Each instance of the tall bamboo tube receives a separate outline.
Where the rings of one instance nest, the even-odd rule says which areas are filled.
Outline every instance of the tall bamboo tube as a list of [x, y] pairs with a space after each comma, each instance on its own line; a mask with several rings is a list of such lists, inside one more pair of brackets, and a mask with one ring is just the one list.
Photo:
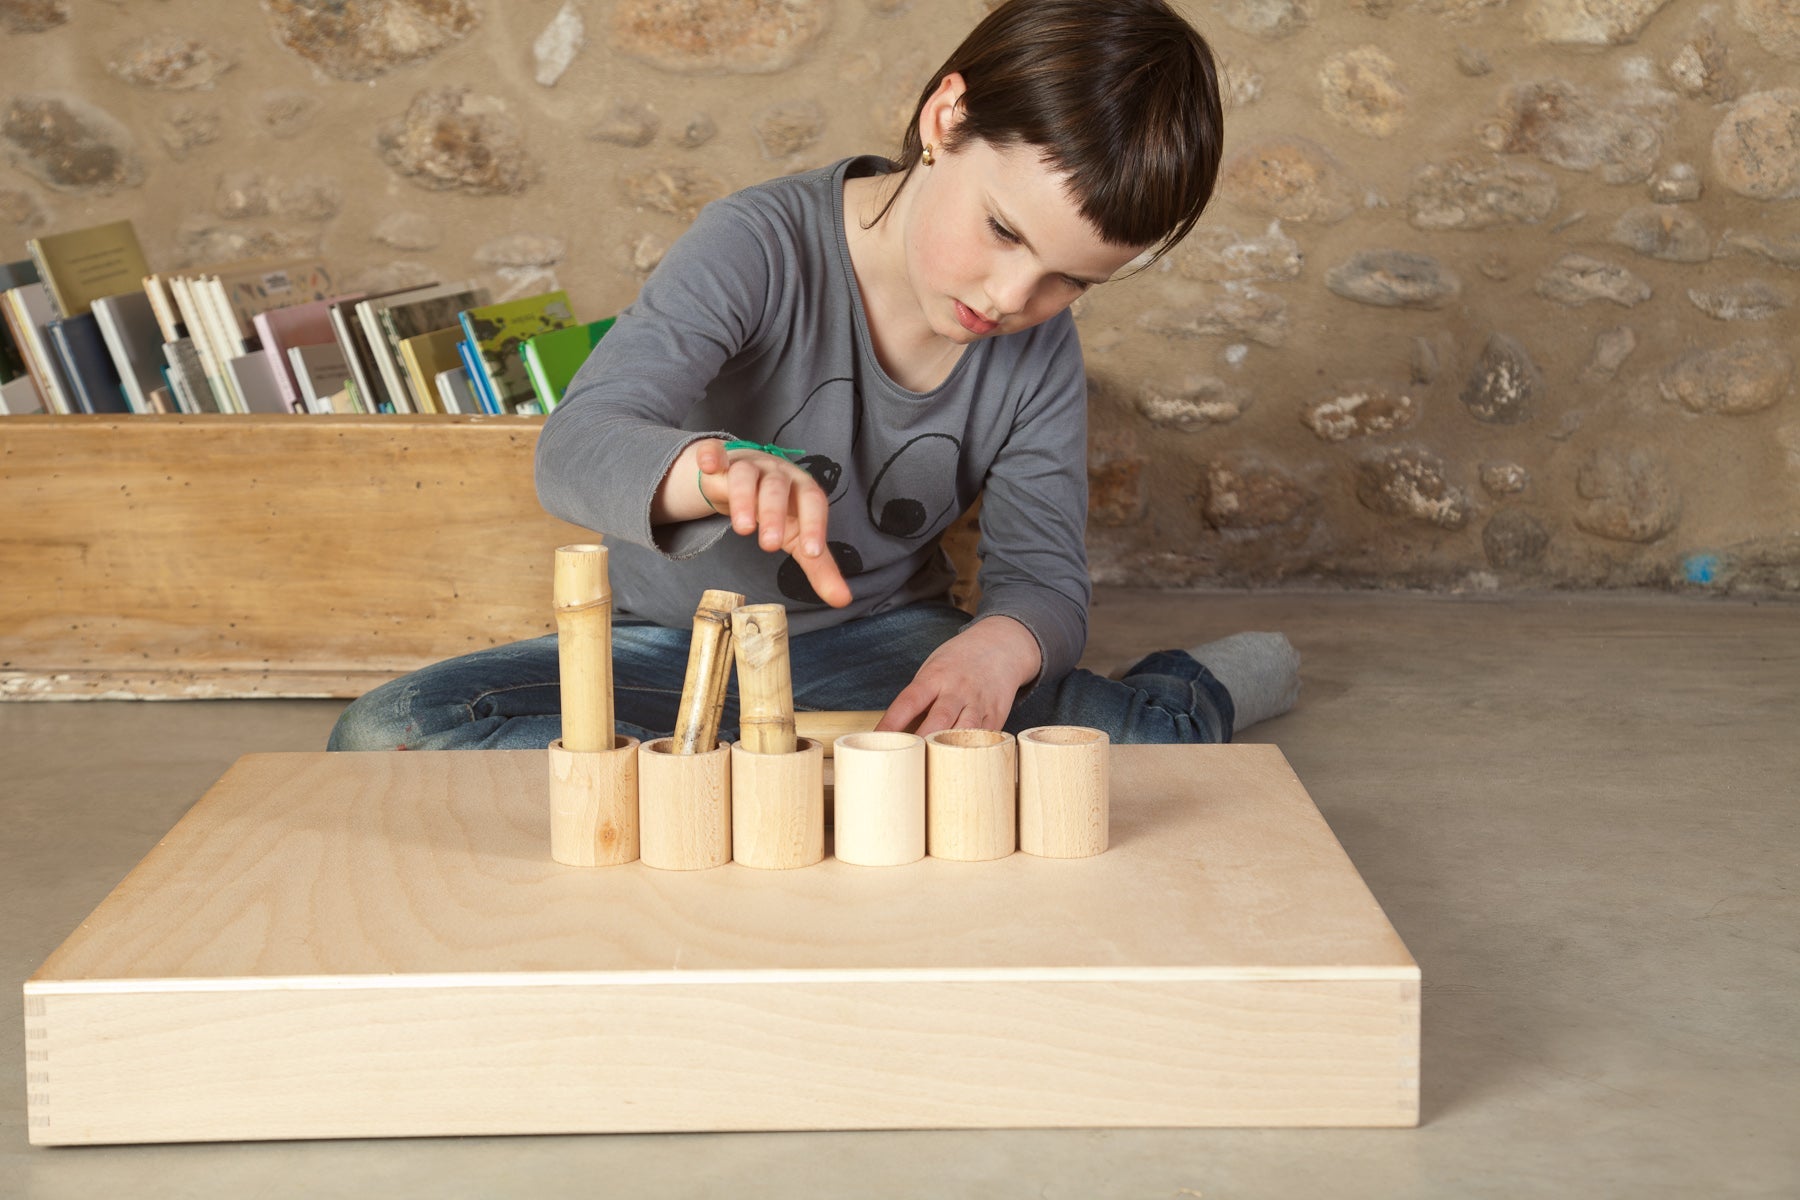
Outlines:
[[746, 602], [743, 594], [709, 589], [704, 592], [694, 615], [693, 631], [681, 702], [674, 731], [672, 752], [683, 756], [714, 751], [732, 663], [732, 612]]
[[1109, 736], [1102, 730], [1074, 726], [1042, 726], [1019, 733], [1019, 847], [1027, 853], [1047, 857], [1072, 858], [1104, 853], [1109, 843]]
[[611, 630], [612, 601], [607, 566], [607, 549], [598, 543], [561, 546], [555, 551], [554, 604], [557, 625], [561, 689], [563, 748], [573, 753], [610, 750], [614, 747]]
[[779, 603], [741, 606], [732, 613], [733, 637], [738, 677], [740, 720], [740, 744], [749, 752], [761, 754], [792, 754], [796, 749], [796, 738], [786, 611]]

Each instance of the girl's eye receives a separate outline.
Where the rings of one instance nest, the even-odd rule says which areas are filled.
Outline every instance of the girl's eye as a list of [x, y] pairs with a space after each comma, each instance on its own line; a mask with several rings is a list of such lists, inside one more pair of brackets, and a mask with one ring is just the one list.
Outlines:
[[1072, 288], [1078, 291], [1083, 291], [1087, 289], [1091, 286], [1088, 281], [1082, 280], [1067, 276], [1063, 276], [1063, 281]]
[[1020, 240], [1017, 235], [998, 223], [993, 217], [989, 216], [986, 220], [989, 228], [993, 235], [1005, 242], [1012, 244], [1018, 244]]

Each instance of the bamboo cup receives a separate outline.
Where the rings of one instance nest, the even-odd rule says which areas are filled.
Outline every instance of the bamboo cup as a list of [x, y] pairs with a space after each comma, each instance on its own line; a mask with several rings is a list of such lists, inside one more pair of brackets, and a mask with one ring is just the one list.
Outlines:
[[555, 862], [570, 866], [589, 867], [619, 865], [639, 858], [639, 830], [637, 765], [638, 739], [619, 735], [610, 751], [572, 752], [560, 738], [548, 745], [551, 816], [551, 856]]
[[733, 642], [738, 674], [741, 745], [758, 754], [787, 754], [795, 751], [796, 743], [786, 611], [780, 604], [744, 605], [732, 612]]
[[928, 852], [933, 857], [964, 861], [985, 861], [1009, 856], [1016, 846], [1016, 741], [1009, 733], [987, 730], [951, 729], [927, 736], [927, 816]]
[[560, 547], [555, 553], [554, 606], [558, 630], [563, 736], [548, 746], [551, 852], [553, 860], [571, 866], [605, 866], [636, 860], [639, 850], [636, 738], [615, 736], [611, 660], [611, 598], [606, 548], [589, 544]]
[[800, 739], [794, 751], [785, 753], [757, 753], [741, 742], [731, 744], [732, 856], [741, 865], [764, 869], [791, 869], [819, 863], [824, 858], [823, 744], [813, 739]]
[[867, 866], [893, 866], [916, 862], [926, 855], [925, 741], [916, 734], [897, 732], [867, 732], [842, 735], [836, 741], [834, 799], [835, 857], [844, 862]]
[[1109, 845], [1109, 805], [1110, 739], [1104, 731], [1079, 726], [1045, 726], [1026, 730], [1019, 735], [1019, 837], [1021, 851], [1044, 857], [1075, 858], [1102, 854]]
[[730, 746], [719, 746], [698, 754], [681, 753], [672, 737], [643, 743], [638, 752], [638, 777], [640, 852], [645, 866], [666, 870], [699, 870], [723, 865], [732, 859], [732, 790]]
[[693, 630], [683, 692], [673, 738], [673, 752], [684, 756], [714, 751], [733, 658], [732, 611], [744, 604], [745, 597], [739, 593], [706, 589], [694, 614]]

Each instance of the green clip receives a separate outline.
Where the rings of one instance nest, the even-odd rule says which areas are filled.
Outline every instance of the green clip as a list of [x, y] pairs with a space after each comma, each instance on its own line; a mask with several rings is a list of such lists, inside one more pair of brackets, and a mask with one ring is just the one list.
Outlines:
[[748, 440], [732, 440], [725, 444], [725, 450], [752, 449], [786, 458], [790, 461], [796, 461], [807, 453], [802, 449], [794, 448], [785, 448], [772, 444], [763, 444]]

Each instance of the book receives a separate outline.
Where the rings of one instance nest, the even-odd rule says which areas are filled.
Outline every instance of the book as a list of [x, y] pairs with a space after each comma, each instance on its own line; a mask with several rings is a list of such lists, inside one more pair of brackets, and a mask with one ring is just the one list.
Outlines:
[[400, 344], [401, 357], [404, 362], [410, 389], [431, 398], [431, 407], [422, 411], [456, 412], [461, 410], [444, 408], [436, 384], [437, 374], [452, 368], [461, 368], [455, 345], [460, 339], [460, 326], [454, 326], [405, 338]]
[[489, 397], [499, 413], [536, 410], [536, 398], [524, 366], [520, 346], [526, 339], [576, 324], [566, 292], [559, 290], [516, 300], [465, 310], [460, 318], [468, 344], [476, 354], [475, 368], [481, 375]]
[[223, 364], [215, 352], [195, 296], [186, 277], [172, 276], [167, 280], [173, 302], [180, 317], [180, 327], [186, 331], [186, 338], [198, 361], [208, 400], [203, 411], [227, 413], [235, 411], [226, 384], [222, 378]]
[[0, 413], [15, 415], [38, 413], [43, 412], [42, 401], [35, 385], [27, 374], [0, 384]]
[[442, 286], [377, 304], [373, 311], [398, 370], [397, 377], [415, 403], [423, 401], [425, 406], [421, 411], [429, 411], [436, 408], [435, 390], [430, 386], [415, 387], [400, 358], [399, 344], [408, 338], [447, 329], [459, 329], [459, 314], [466, 309], [489, 304], [492, 300], [488, 289], [469, 282]]
[[291, 346], [287, 349], [290, 365], [300, 389], [305, 411], [315, 413], [334, 411], [328, 402], [331, 396], [342, 391], [346, 382], [351, 376], [348, 364], [339, 346], [334, 342]]
[[177, 411], [168, 385], [156, 386], [145, 394], [145, 399], [148, 411], [160, 414], [170, 414]]
[[277, 382], [291, 411], [301, 412], [308, 411], [288, 352], [296, 346], [335, 344], [335, 334], [330, 323], [329, 304], [341, 302], [353, 302], [362, 298], [362, 293], [351, 293], [280, 308], [271, 309], [255, 314], [253, 321], [262, 349], [269, 351], [277, 370]]
[[456, 350], [471, 392], [476, 402], [477, 412], [491, 415], [496, 411], [493, 406], [494, 402], [488, 392], [484, 374], [479, 367], [479, 356], [468, 339], [464, 337], [456, 341]]
[[80, 412], [92, 414], [131, 413], [119, 375], [106, 348], [94, 315], [89, 311], [76, 316], [52, 320], [46, 326], [52, 345], [63, 367]]
[[[8, 382], [28, 375], [23, 354], [6, 324], [0, 321], [0, 383]], [[10, 263], [0, 263], [0, 293], [28, 283], [40, 282], [35, 264], [28, 259]]]
[[148, 296], [141, 290], [114, 296], [97, 298], [93, 303], [92, 311], [133, 410], [140, 412], [151, 411], [148, 394], [162, 385], [161, 371], [163, 363], [161, 334]]
[[357, 402], [366, 412], [393, 411], [391, 405], [384, 409], [379, 395], [371, 384], [371, 378], [379, 373], [360, 321], [354, 315], [355, 304], [416, 289], [404, 288], [369, 295], [361, 301], [328, 304], [329, 317], [335, 334], [350, 369]]
[[521, 345], [524, 364], [535, 393], [546, 411], [552, 410], [560, 401], [569, 383], [602, 338], [615, 322], [616, 318], [607, 318], [600, 321], [574, 325], [528, 339]]
[[275, 370], [267, 350], [255, 350], [227, 361], [227, 369], [231, 374], [238, 394], [245, 402], [245, 412], [285, 414], [290, 413], [277, 383]]
[[480, 408], [470, 387], [466, 370], [459, 365], [437, 373], [434, 381], [445, 413], [480, 413]]
[[191, 337], [184, 336], [164, 343], [162, 348], [167, 369], [166, 376], [182, 411], [192, 413], [218, 412], [216, 397], [206, 378], [205, 367]]
[[249, 411], [246, 398], [238, 388], [235, 373], [230, 370], [230, 362], [254, 349], [247, 341], [246, 333], [231, 308], [223, 284], [217, 275], [204, 275], [190, 281], [190, 289], [196, 297], [202, 320], [228, 390], [233, 410], [242, 414]]
[[125, 220], [29, 239], [26, 245], [49, 295], [55, 316], [67, 318], [89, 313], [94, 298], [122, 293], [138, 288], [148, 269], [131, 222]]
[[164, 342], [175, 341], [188, 335], [176, 310], [168, 282], [159, 275], [147, 275], [142, 282], [143, 290], [151, 304]]
[[46, 286], [40, 282], [19, 286], [0, 295], [5, 306], [6, 320], [22, 353], [28, 371], [44, 401], [46, 411], [58, 414], [70, 414], [78, 411], [70, 394], [68, 383], [45, 331], [45, 324], [54, 319]]
[[265, 258], [231, 262], [210, 267], [207, 273], [218, 280], [223, 291], [223, 297], [240, 329], [240, 336], [246, 339], [252, 336], [255, 315], [269, 310], [328, 299], [336, 292], [331, 273], [322, 261], [313, 259]]

